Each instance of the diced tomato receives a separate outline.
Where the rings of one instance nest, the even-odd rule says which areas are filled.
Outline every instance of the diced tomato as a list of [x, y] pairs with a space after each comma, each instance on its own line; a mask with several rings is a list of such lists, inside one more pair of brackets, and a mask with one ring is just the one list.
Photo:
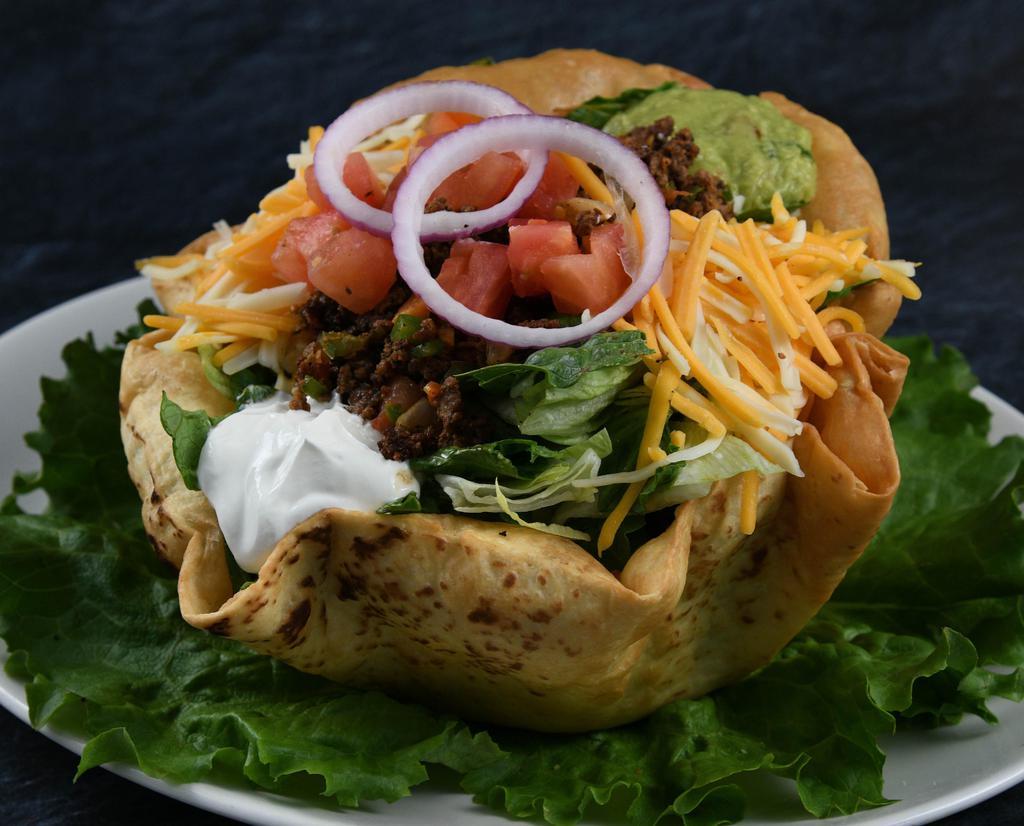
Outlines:
[[503, 245], [484, 242], [468, 242], [471, 247], [468, 255], [463, 254], [448, 258], [443, 265], [437, 281], [446, 292], [466, 307], [481, 314], [494, 318], [503, 316], [512, 295], [508, 257], [508, 248]]
[[469, 238], [456, 240], [450, 248], [449, 257], [469, 257], [477, 244], [482, 243]]
[[[379, 209], [385, 201], [385, 188], [370, 166], [363, 154], [356, 152], [347, 156], [343, 171], [343, 181], [350, 191], [359, 199]], [[315, 177], [314, 167], [310, 165], [304, 173], [308, 197], [323, 210], [330, 210], [334, 208], [321, 189]]]
[[419, 156], [430, 146], [442, 137], [445, 133], [422, 135], [410, 149], [407, 158], [407, 167], [412, 165]]
[[317, 249], [310, 262], [309, 279], [311, 284], [350, 311], [357, 313], [367, 313], [386, 296], [396, 279], [397, 266], [390, 240], [375, 236], [356, 228], [351, 228], [330, 238]]
[[[385, 211], [389, 212], [392, 210], [398, 189], [407, 176], [408, 166], [402, 168], [395, 176], [392, 180], [387, 189], [383, 203], [381, 208]], [[412, 159], [410, 154], [410, 164]]]
[[518, 213], [518, 217], [533, 218], [554, 218], [554, 209], [558, 204], [576, 196], [580, 185], [566, 166], [556, 154], [549, 153], [547, 166], [537, 188]]
[[497, 204], [507, 196], [521, 176], [524, 168], [521, 160], [515, 154], [488, 152], [472, 163], [449, 176], [431, 195], [430, 201], [443, 199], [449, 210], [455, 211], [483, 209]]
[[426, 304], [419, 296], [415, 294], [405, 301], [395, 314], [395, 318], [401, 315], [410, 315], [419, 318], [427, 318], [430, 314], [430, 309]]
[[622, 226], [606, 225], [594, 229], [589, 238], [590, 253], [563, 256], [550, 258], [541, 265], [542, 280], [551, 294], [556, 307], [560, 312], [577, 314], [588, 308], [594, 314], [608, 308], [629, 286], [630, 280], [622, 264], [620, 253], [623, 243]]
[[314, 165], [309, 165], [304, 172], [305, 183], [308, 196], [322, 211], [327, 211], [335, 209], [322, 191], [316, 178], [315, 174]]
[[522, 297], [541, 295], [547, 292], [541, 272], [541, 265], [549, 258], [580, 253], [569, 222], [532, 220], [509, 227], [509, 261], [512, 277], [512, 286], [515, 294]]
[[347, 156], [343, 171], [343, 182], [356, 197], [371, 206], [379, 208], [383, 204], [385, 193], [383, 185], [370, 166], [364, 155], [358, 152], [353, 152]]
[[625, 245], [624, 227], [616, 222], [596, 226], [590, 233], [586, 240], [589, 252], [601, 255], [621, 267], [621, 259], [620, 255]]
[[438, 135], [453, 131], [465, 125], [478, 122], [482, 119], [478, 116], [466, 113], [448, 112], [435, 112], [428, 116], [424, 122], [423, 129], [425, 135], [430, 136]]
[[310, 258], [320, 246], [334, 236], [346, 229], [348, 225], [335, 210], [331, 210], [311, 217], [293, 219], [287, 226], [271, 257], [271, 262], [275, 273], [280, 279], [296, 282], [307, 281]]
[[[514, 153], [502, 153], [488, 152], [477, 160], [451, 174], [432, 194], [427, 203], [443, 198], [449, 210], [455, 211], [483, 209], [497, 204], [507, 196], [524, 172], [524, 164]], [[406, 167], [399, 172], [389, 186], [383, 200], [383, 209], [391, 211], [399, 187], [407, 175], [407, 170], [419, 157], [423, 151], [443, 136], [444, 132], [422, 136], [409, 153]]]

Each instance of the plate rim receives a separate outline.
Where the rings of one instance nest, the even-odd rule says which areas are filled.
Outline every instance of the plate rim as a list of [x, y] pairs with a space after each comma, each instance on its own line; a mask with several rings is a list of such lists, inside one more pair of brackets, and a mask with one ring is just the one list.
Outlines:
[[[302, 826], [323, 823], [346, 824], [351, 809], [321, 809], [256, 788], [249, 789], [220, 786], [203, 781], [181, 784], [149, 776], [136, 767], [119, 764], [103, 764], [104, 769], [152, 791], [219, 815], [259, 825]], [[833, 824], [871, 823], [877, 826], [916, 826], [965, 810], [1000, 793], [1024, 780], [1024, 753], [1023, 749], [1018, 760], [963, 787], [907, 807], [901, 811], [894, 808], [901, 803], [827, 820]], [[0, 354], [15, 340], [72, 312], [84, 305], [114, 296], [119, 304], [140, 301], [151, 295], [148, 280], [137, 276], [111, 284], [72, 298], [20, 322], [0, 335]], [[0, 705], [26, 725], [31, 727], [22, 682], [0, 672]], [[970, 394], [994, 413], [1015, 422], [1014, 432], [1024, 437], [1024, 413], [987, 389], [977, 385]], [[46, 726], [34, 730], [79, 756], [84, 746], [82, 738]], [[503, 814], [481, 807], [474, 807], [474, 813], [494, 815], [504, 821], [514, 822]], [[92, 324], [81, 321], [70, 335], [84, 335]], [[0, 665], [8, 659], [6, 645], [0, 639]], [[451, 798], [469, 801], [469, 795], [450, 793]], [[19, 697], [12, 687], [22, 689]]]

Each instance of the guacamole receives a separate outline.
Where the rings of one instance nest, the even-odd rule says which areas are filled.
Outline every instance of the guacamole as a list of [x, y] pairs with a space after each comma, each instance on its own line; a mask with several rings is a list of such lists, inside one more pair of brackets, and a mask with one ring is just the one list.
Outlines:
[[729, 91], [714, 89], [697, 90], [676, 86], [655, 92], [609, 119], [603, 130], [615, 135], [622, 135], [639, 126], [648, 125], [663, 117], [672, 116], [676, 129], [689, 128], [701, 152], [690, 171], [706, 170], [725, 181], [733, 196], [743, 195], [744, 201], [738, 217], [768, 217], [772, 193], [780, 192], [787, 209], [794, 209], [808, 202], [815, 192], [816, 168], [811, 151], [811, 135], [806, 129], [787, 119], [766, 100]]

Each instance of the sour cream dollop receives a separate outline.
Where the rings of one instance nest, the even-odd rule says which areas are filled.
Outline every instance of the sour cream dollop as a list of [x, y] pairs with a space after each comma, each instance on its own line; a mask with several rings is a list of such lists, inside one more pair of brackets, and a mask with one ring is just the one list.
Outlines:
[[363, 419], [345, 409], [337, 400], [326, 404], [310, 402], [311, 411], [289, 410], [287, 397], [280, 396], [248, 406], [224, 420], [210, 431], [199, 460], [198, 482], [214, 508], [225, 539], [240, 568], [248, 572], [257, 572], [279, 539], [303, 520], [328, 507], [371, 512], [384, 504], [419, 490], [419, 484], [407, 463], [384, 459], [378, 449], [379, 434]]

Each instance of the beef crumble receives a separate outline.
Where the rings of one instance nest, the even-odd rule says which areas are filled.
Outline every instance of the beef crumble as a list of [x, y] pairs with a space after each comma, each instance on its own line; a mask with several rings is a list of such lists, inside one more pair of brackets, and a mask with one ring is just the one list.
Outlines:
[[689, 129], [684, 128], [676, 133], [672, 117], [664, 117], [647, 126], [637, 127], [621, 137], [622, 143], [644, 161], [661, 189], [668, 207], [681, 210], [698, 218], [710, 211], [717, 210], [727, 219], [733, 215], [726, 185], [721, 179], [704, 170], [691, 173], [690, 168], [699, 155], [699, 150]]
[[294, 378], [291, 408], [307, 409], [310, 388], [329, 394], [336, 391], [342, 404], [375, 426], [382, 434], [379, 447], [385, 458], [403, 460], [429, 454], [444, 446], [468, 446], [492, 440], [500, 426], [494, 416], [464, 397], [455, 374], [512, 356], [512, 352], [497, 352], [482, 339], [460, 333], [444, 323], [430, 318], [408, 323], [408, 335], [392, 338], [396, 313], [411, 294], [399, 281], [377, 307], [363, 315], [352, 314], [322, 293], [316, 292], [299, 311], [307, 333], [315, 336], [300, 356]]

